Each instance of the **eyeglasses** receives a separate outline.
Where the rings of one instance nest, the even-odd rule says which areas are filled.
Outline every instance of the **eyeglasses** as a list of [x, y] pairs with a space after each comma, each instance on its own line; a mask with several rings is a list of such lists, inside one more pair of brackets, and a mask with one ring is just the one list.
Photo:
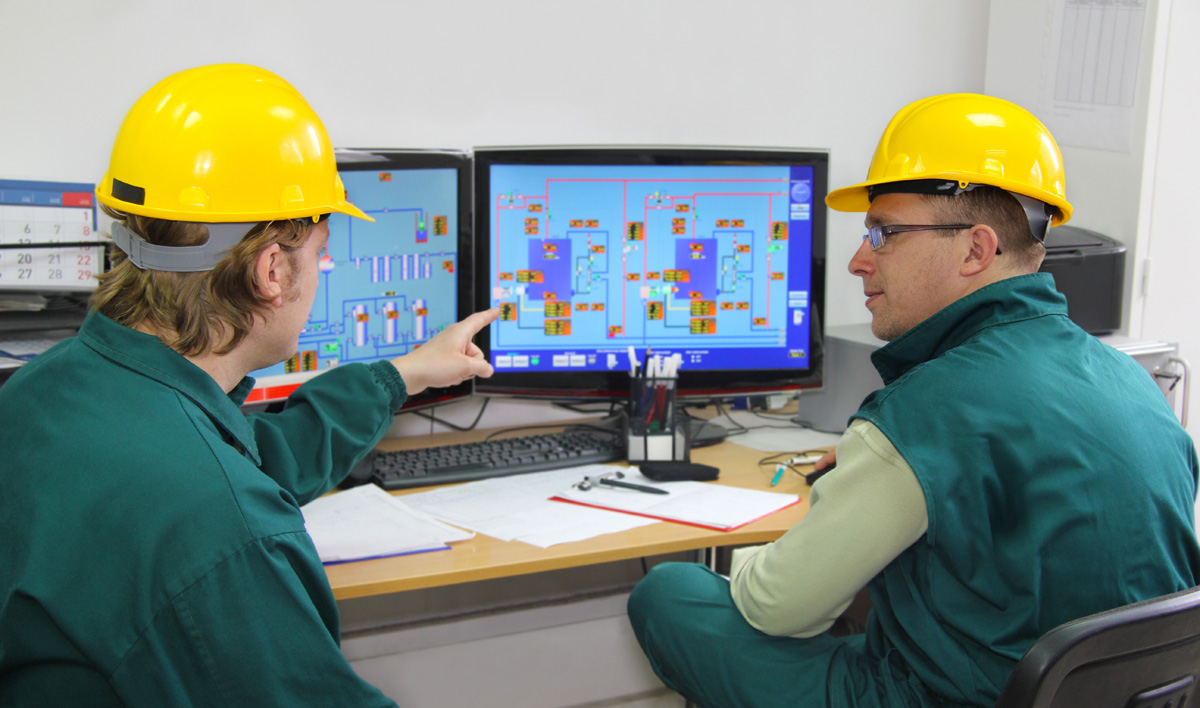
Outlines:
[[869, 241], [873, 250], [881, 248], [893, 234], [907, 232], [933, 230], [960, 230], [970, 228], [974, 225], [966, 224], [959, 224], [955, 225], [886, 225], [870, 227], [863, 239]]

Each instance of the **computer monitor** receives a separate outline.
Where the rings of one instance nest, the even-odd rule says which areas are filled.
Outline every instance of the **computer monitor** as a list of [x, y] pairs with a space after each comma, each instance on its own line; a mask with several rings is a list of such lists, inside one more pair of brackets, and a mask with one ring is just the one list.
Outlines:
[[[320, 285], [296, 355], [284, 362], [251, 374], [257, 381], [247, 403], [252, 405], [282, 401], [303, 382], [328, 369], [348, 363], [390, 359], [408, 353], [471, 311], [470, 158], [465, 152], [379, 149], [336, 150], [337, 164], [350, 201], [375, 219], [373, 223], [336, 213], [329, 218], [329, 244], [320, 266]], [[407, 400], [405, 410], [471, 395], [470, 381], [448, 388], [430, 389]]]
[[682, 354], [679, 394], [691, 398], [746, 395], [821, 386], [826, 242], [825, 196], [827, 189], [828, 152], [819, 150], [687, 147], [503, 147], [475, 148], [476, 307], [501, 307], [501, 316], [480, 344], [496, 371], [493, 378], [476, 381], [477, 394], [577, 398], [626, 396], [628, 391], [631, 347], [640, 359], [648, 348], [661, 355]]

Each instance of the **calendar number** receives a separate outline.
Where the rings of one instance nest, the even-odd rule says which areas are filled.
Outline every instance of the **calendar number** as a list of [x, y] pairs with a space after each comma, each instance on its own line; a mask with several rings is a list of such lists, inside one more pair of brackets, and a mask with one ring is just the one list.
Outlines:
[[95, 210], [92, 197], [94, 185], [0, 179], [0, 244], [10, 249], [0, 251], [0, 282], [9, 283], [3, 287], [35, 292], [43, 288], [49, 291], [69, 289], [81, 290], [95, 288], [97, 274], [103, 270], [103, 262], [99, 256], [104, 251], [85, 246], [63, 246], [64, 242], [90, 241], [94, 232]]

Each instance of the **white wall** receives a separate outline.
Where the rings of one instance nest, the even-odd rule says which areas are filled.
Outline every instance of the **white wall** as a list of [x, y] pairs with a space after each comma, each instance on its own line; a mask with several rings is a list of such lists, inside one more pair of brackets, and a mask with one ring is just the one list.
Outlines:
[[[1200, 196], [1200, 132], [1197, 128], [1197, 118], [1200, 114], [1200, 93], [1196, 89], [1196, 78], [1200, 73], [1200, 47], [1194, 40], [1200, 28], [1200, 4], [1192, 0], [1170, 0], [1160, 24], [1165, 36], [1161, 40], [1161, 92], [1150, 113], [1145, 178], [1140, 204], [1139, 235], [1145, 239], [1144, 254], [1150, 263], [1140, 275], [1146, 278], [1131, 313], [1132, 333], [1140, 337], [1180, 343], [1180, 355], [1200, 367], [1200, 316], [1196, 313], [1200, 298], [1200, 283], [1195, 268], [1200, 259], [1200, 234], [1193, 205]], [[1190, 427], [1195, 429], [1200, 417], [1200, 404], [1195, 385], [1189, 409]]]
[[[866, 0], [850, 3], [809, 0], [513, 0], [509, 2], [317, 0], [170, 2], [162, 0], [112, 0], [102, 3], [0, 0], [0, 97], [0, 178], [99, 181], [119, 122], [140, 93], [171, 72], [206, 63], [231, 61], [261, 64], [292, 82], [316, 108], [338, 146], [469, 148], [474, 145], [536, 143], [655, 143], [821, 147], [831, 149], [831, 186], [862, 180], [879, 134], [897, 108], [926, 94], [983, 90], [988, 8], [986, 0]], [[868, 322], [859, 283], [844, 270], [861, 234], [861, 216], [833, 213], [830, 219], [829, 324]]]

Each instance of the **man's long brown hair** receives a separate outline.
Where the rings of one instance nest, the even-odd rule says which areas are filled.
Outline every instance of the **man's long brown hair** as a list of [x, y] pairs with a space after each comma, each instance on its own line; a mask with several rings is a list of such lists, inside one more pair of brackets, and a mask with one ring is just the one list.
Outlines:
[[[211, 352], [222, 355], [231, 351], [243, 340], [253, 325], [254, 317], [266, 311], [268, 299], [258, 294], [254, 266], [260, 253], [271, 244], [279, 243], [295, 273], [297, 251], [312, 233], [313, 222], [306, 219], [264, 222], [257, 225], [209, 272], [170, 272], [138, 269], [116, 246], [110, 246], [111, 269], [99, 276], [99, 284], [89, 304], [114, 321], [129, 327], [144, 326], [167, 339], [166, 344], [181, 354], [188, 356]], [[103, 206], [105, 212], [151, 244], [167, 246], [195, 246], [207, 241], [207, 229], [201, 224], [158, 219], [122, 213]]]

